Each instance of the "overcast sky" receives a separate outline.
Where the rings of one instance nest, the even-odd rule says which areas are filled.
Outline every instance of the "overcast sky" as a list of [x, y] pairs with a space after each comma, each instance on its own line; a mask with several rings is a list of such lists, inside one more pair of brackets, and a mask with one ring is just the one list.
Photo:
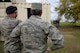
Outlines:
[[[58, 14], [57, 13], [55, 10], [55, 7], [59, 6], [59, 0], [47, 0], [47, 2], [51, 4], [51, 20], [53, 20], [57, 19]], [[44, 2], [44, 0], [26, 0], [26, 2], [33, 3], [35, 2], [40, 3]]]

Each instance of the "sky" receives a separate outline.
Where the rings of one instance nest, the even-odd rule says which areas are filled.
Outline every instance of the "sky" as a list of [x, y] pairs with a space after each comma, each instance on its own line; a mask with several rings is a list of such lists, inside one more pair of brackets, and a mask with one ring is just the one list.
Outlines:
[[[51, 4], [51, 20], [56, 20], [58, 16], [58, 14], [55, 10], [55, 7], [59, 6], [59, 0], [47, 0], [47, 2]], [[44, 3], [44, 0], [26, 0], [26, 2], [33, 3], [35, 2], [40, 3]]]

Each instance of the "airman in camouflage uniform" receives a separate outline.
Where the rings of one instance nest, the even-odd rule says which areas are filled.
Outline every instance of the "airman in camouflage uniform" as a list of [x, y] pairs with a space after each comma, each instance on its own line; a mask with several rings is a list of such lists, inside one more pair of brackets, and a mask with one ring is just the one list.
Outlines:
[[[42, 6], [42, 4], [38, 3], [33, 3], [32, 7], [33, 7], [31, 10], [31, 14], [32, 14], [30, 18], [24, 22], [20, 23], [12, 32], [10, 36], [10, 41], [14, 42], [13, 46], [14, 44], [16, 48], [17, 46], [17, 50], [19, 48], [18, 44], [19, 46], [22, 42], [23, 44], [23, 45], [25, 52], [23, 53], [48, 53], [50, 51], [57, 50], [55, 49], [63, 48], [64, 44], [64, 40], [63, 36], [56, 27], [55, 27], [47, 22], [43, 21], [40, 16], [41, 16], [42, 10], [40, 9]], [[47, 45], [47, 39], [48, 37], [51, 38], [53, 45], [52, 47], [48, 48]], [[21, 35], [22, 39], [20, 37]], [[13, 47], [12, 49], [14, 50]]]
[[17, 14], [17, 10], [16, 6], [8, 6], [6, 9], [7, 16], [2, 20], [0, 20], [0, 34], [4, 36], [4, 52], [6, 53], [10, 53], [9, 38], [9, 37], [12, 31], [21, 21], [17, 19], [16, 20]]

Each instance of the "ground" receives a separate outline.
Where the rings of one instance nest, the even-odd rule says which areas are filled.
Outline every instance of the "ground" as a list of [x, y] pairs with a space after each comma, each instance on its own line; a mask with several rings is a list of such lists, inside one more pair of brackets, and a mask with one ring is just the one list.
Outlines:
[[79, 50], [80, 46], [80, 26], [71, 25], [67, 25], [63, 26], [62, 25], [59, 27], [58, 28], [62, 33], [64, 36], [65, 41], [64, 44], [64, 48], [51, 52], [52, 53], [80, 53], [80, 48]]
[[[64, 48], [54, 51], [50, 52], [53, 53], [80, 53], [80, 27], [78, 26], [73, 25], [75, 24], [69, 23], [61, 23], [61, 25], [57, 28], [60, 30], [64, 36], [65, 41], [64, 44]], [[3, 44], [2, 46], [3, 42], [0, 42], [0, 53], [3, 53]], [[48, 45], [51, 46], [51, 43], [49, 41]]]

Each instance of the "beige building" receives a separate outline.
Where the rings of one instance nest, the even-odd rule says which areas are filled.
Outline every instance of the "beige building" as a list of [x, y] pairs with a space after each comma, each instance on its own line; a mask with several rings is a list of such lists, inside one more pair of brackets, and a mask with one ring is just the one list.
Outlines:
[[[31, 3], [27, 3], [26, 0], [3, 0], [5, 1], [1, 0], [0, 1], [0, 13], [1, 11], [0, 15], [0, 19], [6, 16], [5, 12], [5, 8], [8, 6], [13, 5], [17, 6], [18, 10], [18, 19], [21, 19], [23, 21], [27, 19], [30, 15], [29, 11], [30, 13]], [[42, 9], [43, 7], [42, 11], [43, 9], [42, 19], [50, 23], [50, 4], [48, 3], [43, 3]]]
[[[0, 0], [0, 19], [3, 19], [6, 15], [5, 10], [7, 6], [13, 5], [17, 6], [18, 10], [18, 17], [17, 18], [23, 21], [27, 19], [28, 19], [28, 18], [30, 15], [30, 9], [32, 4], [31, 3], [27, 3], [26, 0]], [[48, 3], [41, 3], [43, 4], [42, 7], [43, 13], [41, 18], [46, 21], [50, 23], [50, 4]], [[3, 36], [0, 36], [0, 38], [3, 42], [4, 39]]]

